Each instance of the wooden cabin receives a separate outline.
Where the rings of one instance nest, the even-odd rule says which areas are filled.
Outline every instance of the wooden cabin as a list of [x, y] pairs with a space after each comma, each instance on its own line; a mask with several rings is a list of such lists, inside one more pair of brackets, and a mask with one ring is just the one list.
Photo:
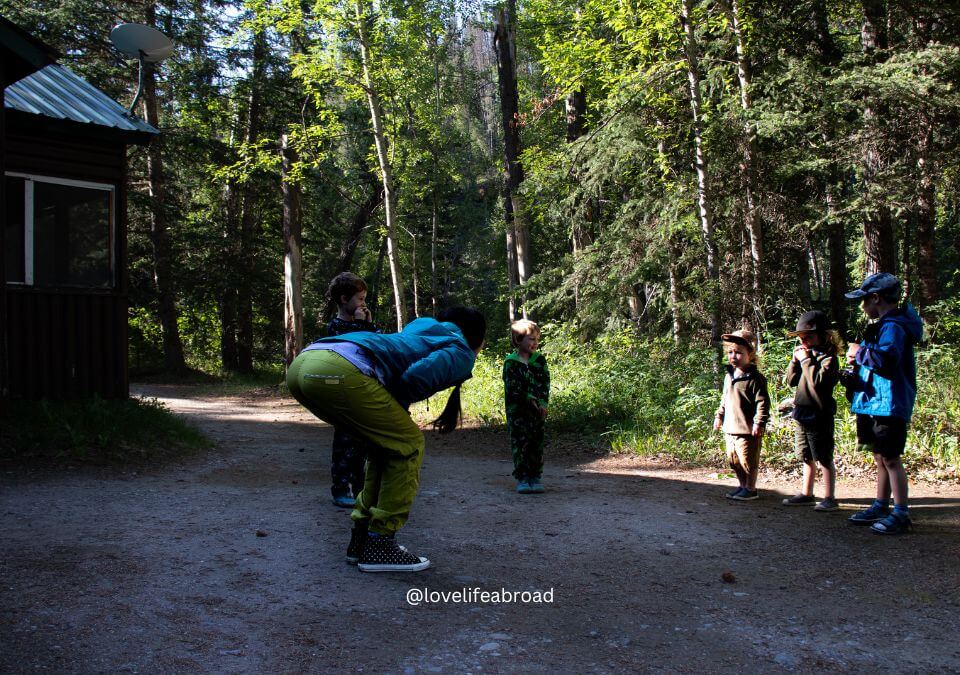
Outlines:
[[[0, 123], [3, 227], [2, 250], [2, 363], [0, 367], [0, 390], [5, 397], [58, 399], [86, 397], [123, 398], [128, 397], [127, 336], [126, 181], [128, 144], [147, 144], [160, 132], [133, 116], [105, 94], [51, 58], [51, 51], [0, 17], [0, 35], [4, 64], [3, 119]], [[28, 73], [8, 66], [18, 60], [38, 66]]]

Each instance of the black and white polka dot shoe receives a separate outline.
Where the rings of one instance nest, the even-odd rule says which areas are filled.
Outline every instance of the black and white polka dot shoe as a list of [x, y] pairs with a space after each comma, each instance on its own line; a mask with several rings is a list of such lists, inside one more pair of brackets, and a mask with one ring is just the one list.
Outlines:
[[359, 569], [364, 572], [412, 572], [421, 571], [430, 567], [430, 561], [426, 558], [413, 555], [403, 547], [398, 545], [393, 537], [372, 533], [368, 533], [363, 546], [358, 565]]

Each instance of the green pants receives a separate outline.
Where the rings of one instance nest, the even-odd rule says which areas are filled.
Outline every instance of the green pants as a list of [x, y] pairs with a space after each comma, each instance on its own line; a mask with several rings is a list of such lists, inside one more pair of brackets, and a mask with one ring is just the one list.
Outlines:
[[292, 363], [287, 374], [287, 385], [294, 398], [317, 417], [331, 424], [347, 427], [351, 432], [363, 436], [376, 444], [369, 451], [364, 485], [351, 516], [355, 521], [368, 523], [371, 530], [382, 534], [393, 535], [405, 524], [418, 489], [424, 446], [423, 434], [410, 416], [375, 378], [366, 376], [341, 356], [328, 350], [312, 350], [301, 353]]

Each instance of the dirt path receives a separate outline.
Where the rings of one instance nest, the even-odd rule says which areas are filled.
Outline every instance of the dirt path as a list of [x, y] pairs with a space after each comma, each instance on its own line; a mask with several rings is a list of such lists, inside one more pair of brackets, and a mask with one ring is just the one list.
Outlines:
[[[420, 496], [401, 539], [412, 551], [429, 556], [435, 565], [425, 573], [364, 575], [343, 561], [349, 516], [329, 503], [328, 469], [331, 432], [287, 401], [268, 397], [198, 398], [187, 389], [154, 387], [141, 392], [161, 398], [217, 441], [218, 450], [176, 466], [140, 473], [112, 471], [5, 472], [0, 475], [0, 672], [117, 672], [508, 672], [545, 669], [572, 672], [960, 671], [960, 489], [917, 485], [912, 491], [915, 534], [887, 539], [846, 524], [846, 515], [871, 497], [869, 484], [841, 483], [843, 511], [826, 515], [778, 504], [796, 485], [763, 481], [760, 501], [736, 505], [721, 497], [726, 488], [703, 471], [678, 471], [618, 458], [594, 459], [575, 448], [548, 448], [544, 496], [514, 495], [504, 437], [471, 429], [442, 439], [429, 435]], [[478, 594], [503, 591], [552, 593], [552, 603], [483, 603]], [[472, 602], [406, 602], [412, 588], [444, 593], [476, 588]]]

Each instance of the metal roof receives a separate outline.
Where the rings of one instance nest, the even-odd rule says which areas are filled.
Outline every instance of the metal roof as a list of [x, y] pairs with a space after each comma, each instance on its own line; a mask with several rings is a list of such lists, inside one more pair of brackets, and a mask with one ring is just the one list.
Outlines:
[[114, 128], [121, 130], [156, 135], [160, 133], [157, 129], [138, 118], [127, 113], [125, 108], [85, 80], [60, 64], [52, 64], [5, 88], [4, 104], [6, 108], [53, 118]]

